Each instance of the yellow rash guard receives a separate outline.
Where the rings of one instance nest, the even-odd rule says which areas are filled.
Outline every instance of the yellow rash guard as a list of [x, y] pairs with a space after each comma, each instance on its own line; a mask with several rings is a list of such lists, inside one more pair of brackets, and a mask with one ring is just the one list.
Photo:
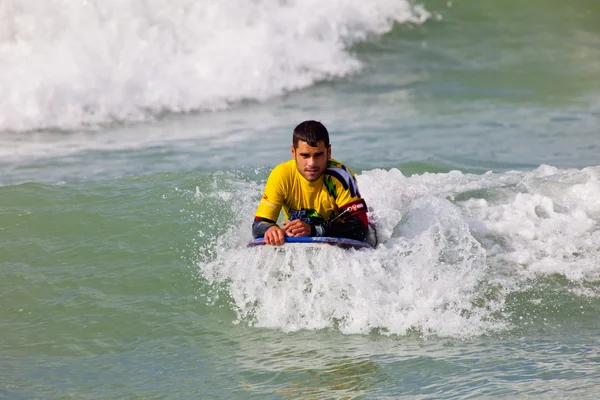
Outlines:
[[333, 159], [328, 160], [326, 171], [318, 180], [311, 182], [305, 179], [297, 170], [296, 161], [292, 159], [277, 166], [273, 169], [268, 179], [261, 199], [255, 214], [255, 219], [266, 220], [276, 222], [282, 209], [287, 220], [299, 219], [311, 225], [320, 225], [326, 222], [343, 210], [349, 209], [340, 222], [342, 222], [350, 217], [357, 217], [367, 227], [367, 207], [360, 195], [354, 174], [344, 165]]

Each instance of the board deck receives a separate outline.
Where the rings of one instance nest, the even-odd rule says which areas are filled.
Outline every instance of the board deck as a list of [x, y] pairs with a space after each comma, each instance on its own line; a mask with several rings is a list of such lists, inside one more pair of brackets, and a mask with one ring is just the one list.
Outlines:
[[[315, 244], [319, 245], [324, 244], [331, 245], [343, 248], [356, 248], [354, 249], [367, 248], [372, 249], [373, 247], [368, 243], [356, 240], [344, 238], [326, 237], [285, 237], [285, 243], [294, 243]], [[265, 245], [264, 238], [257, 238], [248, 242], [248, 247], [252, 247]]]

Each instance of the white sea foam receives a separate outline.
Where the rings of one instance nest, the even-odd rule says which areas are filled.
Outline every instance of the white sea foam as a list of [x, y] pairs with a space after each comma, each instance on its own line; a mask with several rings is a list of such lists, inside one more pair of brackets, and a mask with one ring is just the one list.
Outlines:
[[[532, 171], [474, 175], [457, 172], [416, 175], [407, 178], [397, 170], [373, 170], [358, 176], [360, 187], [378, 222], [381, 244], [375, 251], [343, 250], [331, 247], [308, 249], [299, 245], [288, 245], [278, 250], [269, 247], [248, 249], [244, 245], [249, 238], [249, 226], [261, 185], [244, 186], [244, 200], [235, 201], [236, 227], [220, 238], [213, 257], [200, 262], [200, 272], [213, 286], [225, 285], [240, 319], [261, 326], [285, 330], [316, 329], [336, 326], [344, 333], [367, 333], [374, 329], [388, 334], [405, 334], [410, 331], [444, 336], [463, 337], [492, 332], [510, 327], [503, 315], [507, 295], [539, 276], [562, 275], [576, 284], [596, 279], [600, 270], [600, 219], [598, 199], [600, 195], [599, 167], [580, 170], [560, 170], [546, 165]], [[493, 284], [495, 295], [488, 294]]]
[[306, 0], [287, 2], [269, 0], [249, 1], [200, 2], [193, 0], [88, 0], [80, 1], [50, 0], [23, 0], [0, 4], [0, 131], [22, 131], [52, 127], [68, 129], [114, 121], [144, 120], [163, 113], [222, 109], [231, 103], [246, 99], [262, 100], [288, 91], [306, 87], [320, 80], [352, 74], [361, 68], [360, 62], [345, 50], [351, 45], [390, 30], [394, 22], [423, 22], [429, 15], [422, 7], [411, 6], [408, 1], [380, 0], [369, 2], [354, 0], [340, 0], [325, 2]]

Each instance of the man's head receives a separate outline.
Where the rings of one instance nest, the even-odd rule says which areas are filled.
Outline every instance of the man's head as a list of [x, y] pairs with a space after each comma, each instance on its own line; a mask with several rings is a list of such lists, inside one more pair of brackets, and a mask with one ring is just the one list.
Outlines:
[[296, 161], [297, 168], [301, 175], [309, 181], [315, 181], [323, 175], [327, 166], [327, 162], [331, 156], [331, 149], [328, 132], [324, 125], [317, 121], [304, 121], [295, 128], [293, 135], [292, 156]]

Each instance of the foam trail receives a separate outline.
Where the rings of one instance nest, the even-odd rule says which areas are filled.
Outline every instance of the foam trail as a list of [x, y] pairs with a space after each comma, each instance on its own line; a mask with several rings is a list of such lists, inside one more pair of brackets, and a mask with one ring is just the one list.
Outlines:
[[164, 113], [222, 109], [242, 99], [262, 100], [288, 91], [306, 87], [320, 80], [348, 75], [360, 70], [360, 62], [345, 51], [346, 47], [390, 30], [394, 22], [422, 22], [429, 16], [422, 7], [412, 7], [407, 1], [380, 0], [373, 2], [340, 0], [324, 3], [313, 0], [282, 2], [269, 0], [251, 1], [200, 2], [193, 0], [89, 0], [77, 2], [58, 0], [25, 0], [0, 4], [0, 94], [0, 131], [24, 131], [51, 127], [69, 129], [115, 121], [145, 120]]

